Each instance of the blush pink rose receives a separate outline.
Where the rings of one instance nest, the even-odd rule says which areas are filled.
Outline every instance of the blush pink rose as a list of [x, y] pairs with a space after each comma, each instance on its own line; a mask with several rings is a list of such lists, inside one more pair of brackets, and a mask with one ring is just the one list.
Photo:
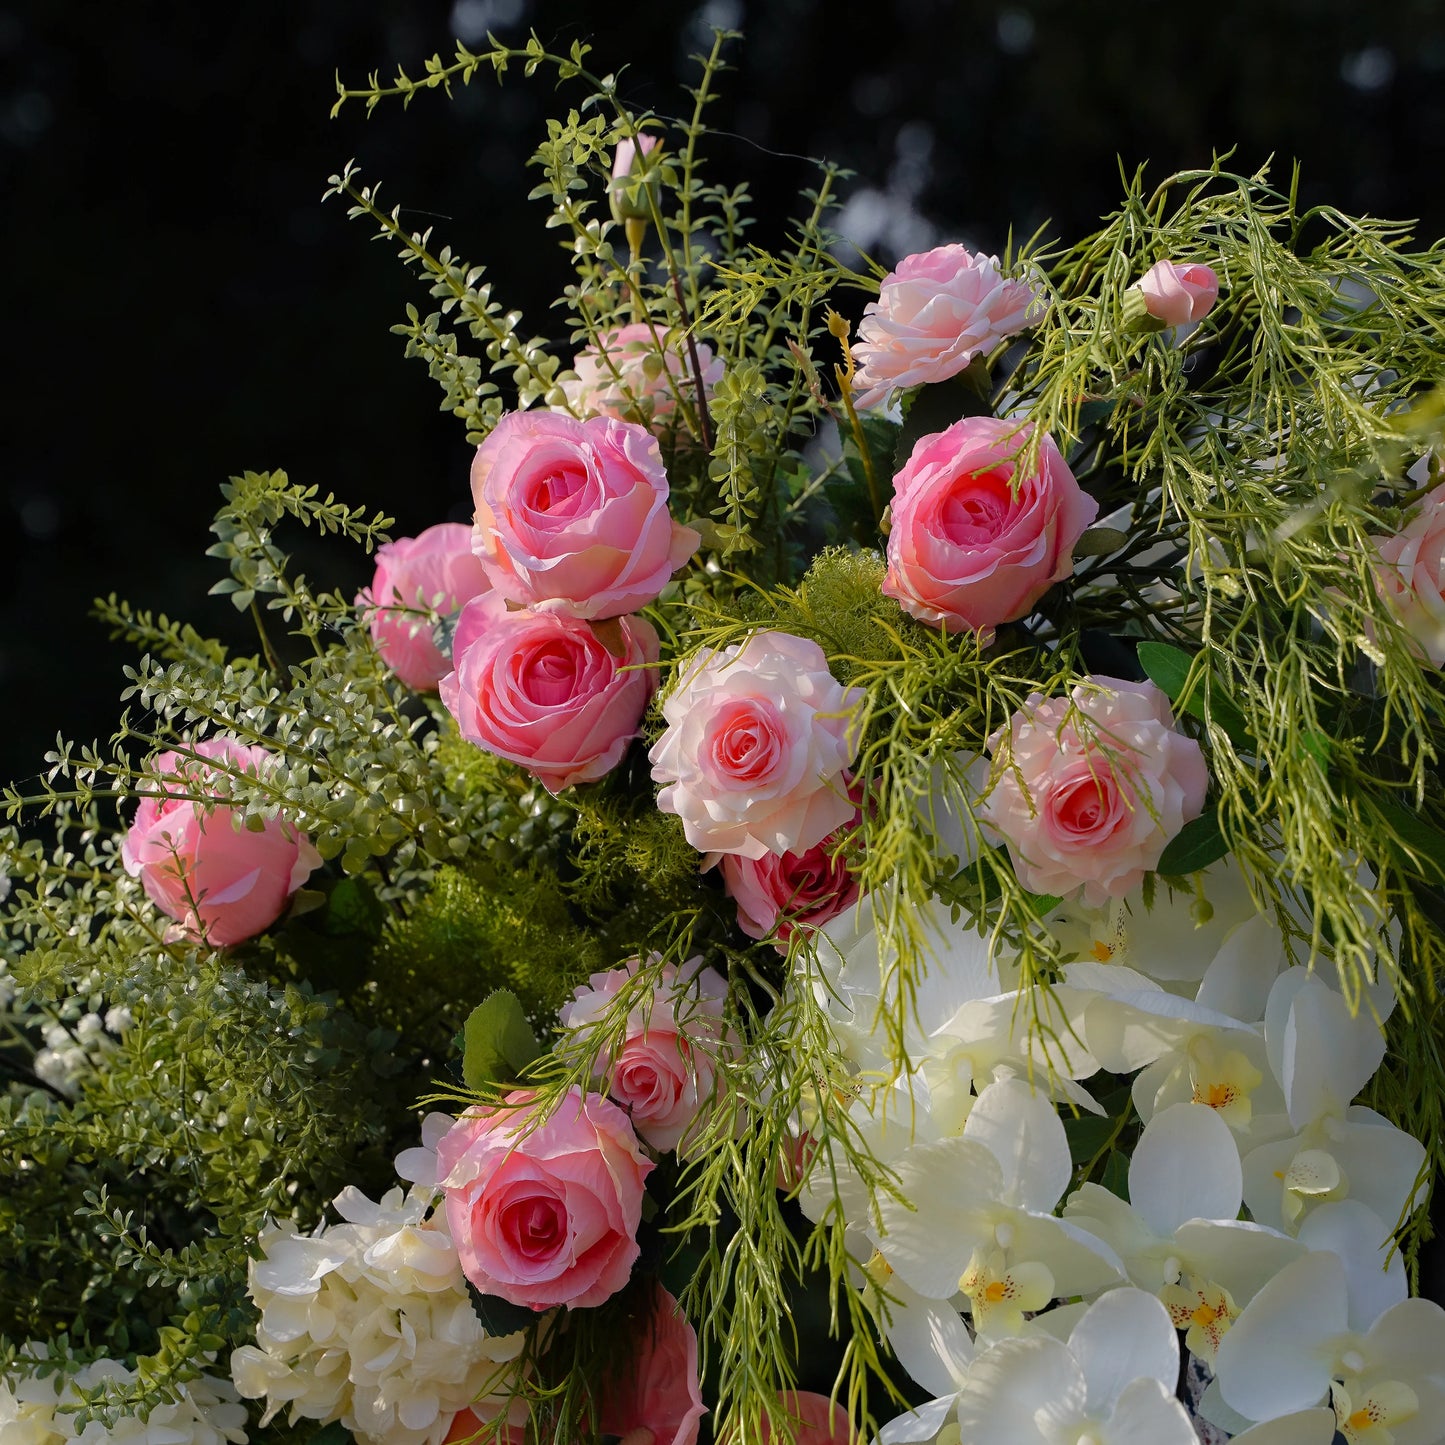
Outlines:
[[[846, 1408], [817, 1393], [804, 1391], [780, 1391], [778, 1397], [778, 1409], [793, 1425], [792, 1435], [795, 1445], [857, 1445], [858, 1435], [852, 1428]], [[771, 1422], [765, 1417], [760, 1435], [763, 1445], [772, 1438]]]
[[[622, 1048], [598, 1059], [598, 1078], [610, 1072], [609, 1096], [626, 1110], [638, 1135], [657, 1151], [677, 1149], [717, 1090], [720, 1058], [735, 1051], [736, 1041], [722, 1019], [728, 986], [722, 976], [695, 957], [681, 967], [663, 965], [656, 989], [644, 999], [631, 990], [638, 1003], [627, 1013]], [[593, 974], [558, 1014], [563, 1029], [590, 1030], [610, 1012], [613, 1002], [639, 971], [640, 961], [634, 958], [615, 970]]]
[[993, 417], [965, 417], [942, 432], [920, 437], [903, 469], [895, 476], [884, 590], [918, 620], [956, 631], [971, 628], [990, 641], [994, 625], [1026, 616], [1052, 585], [1072, 574], [1074, 543], [1097, 516], [1099, 504], [1080, 489], [1051, 436], [1043, 436], [1032, 468], [1021, 472], [1015, 462], [1032, 433], [1032, 426]]
[[493, 586], [504, 598], [523, 606], [597, 620], [622, 615], [652, 602], [701, 544], [698, 533], [673, 521], [668, 510], [669, 485], [656, 440], [644, 427], [612, 417], [595, 417], [582, 421], [549, 411], [509, 412], [478, 448], [470, 472], [476, 510], [473, 546]]
[[231, 771], [263, 776], [277, 761], [267, 749], [220, 736], [194, 743], [195, 759], [173, 750], [159, 754], [150, 765], [146, 789], [121, 848], [122, 861], [128, 875], [139, 878], [149, 898], [179, 925], [179, 934], [220, 948], [259, 935], [280, 917], [290, 897], [322, 861], [306, 836], [279, 818], [268, 818], [258, 832], [242, 826], [235, 809], [204, 801], [218, 791], [218, 778]]
[[547, 1121], [533, 1128], [526, 1107], [533, 1096], [522, 1090], [507, 1096], [506, 1107], [472, 1109], [462, 1116], [437, 1145], [438, 1186], [445, 1192], [447, 1221], [465, 1276], [482, 1292], [537, 1311], [559, 1306], [578, 1308], [599, 1305], [623, 1287], [640, 1252], [635, 1237], [640, 1222], [645, 1179], [652, 1169], [623, 1110], [606, 1099], [573, 1087]]
[[647, 1315], [638, 1321], [630, 1366], [624, 1378], [604, 1384], [599, 1412], [600, 1433], [625, 1438], [644, 1431], [650, 1445], [695, 1445], [702, 1416], [708, 1412], [702, 1403], [697, 1334], [674, 1297], [658, 1284], [653, 1290]]
[[[1070, 896], [1082, 889], [1083, 903], [1094, 907], [1132, 891], [1156, 865], [1167, 843], [1203, 809], [1209, 777], [1200, 744], [1176, 731], [1166, 695], [1155, 685], [1099, 676], [1073, 688], [1068, 698], [1047, 698], [1035, 693], [989, 744], [995, 758], [1003, 757], [1003, 771], [982, 801], [978, 816], [986, 828], [1005, 839], [1019, 880], [1033, 893]], [[1005, 731], [1010, 743], [1000, 754]]]
[[[604, 334], [597, 345], [586, 346], [574, 359], [575, 378], [560, 382], [572, 411], [580, 416], [605, 415], [649, 425], [667, 423], [675, 416], [678, 395], [695, 407], [696, 391], [685, 337], [672, 333], [661, 335], [662, 350], [653, 327], [640, 321]], [[724, 368], [705, 341], [696, 344], [706, 397], [710, 399]]]
[[975, 357], [988, 353], [1000, 341], [1037, 322], [1044, 312], [1040, 296], [1029, 283], [1004, 277], [996, 257], [977, 255], [955, 243], [906, 257], [882, 282], [878, 299], [867, 304], [851, 351], [858, 367], [854, 380], [855, 403], [860, 410], [883, 403], [895, 389], [942, 381], [964, 370]]
[[554, 794], [567, 786], [600, 778], [616, 765], [635, 736], [655, 685], [659, 643], [655, 629], [642, 617], [624, 617], [609, 624], [607, 641], [588, 623], [563, 614], [510, 611], [494, 591], [473, 599], [461, 612], [454, 636], [455, 669], [440, 681], [440, 696], [465, 739], [528, 770]]
[[757, 859], [768, 853], [805, 852], [849, 820], [854, 811], [845, 774], [858, 751], [861, 691], [840, 686], [829, 673], [826, 657], [816, 642], [766, 629], [720, 651], [703, 648], [687, 664], [661, 710], [668, 727], [649, 753], [654, 781], [665, 783], [657, 798], [660, 810], [680, 816], [688, 842], [702, 852], [735, 853]]
[[1427, 494], [1417, 515], [1396, 534], [1377, 543], [1378, 561], [1374, 568], [1375, 582], [1382, 599], [1414, 641], [1420, 653], [1436, 666], [1445, 666], [1445, 564], [1445, 491], [1437, 490]]
[[375, 575], [371, 587], [357, 596], [357, 605], [369, 610], [370, 631], [382, 660], [405, 685], [419, 692], [435, 691], [441, 678], [453, 669], [450, 658], [435, 643], [429, 612], [447, 617], [490, 586], [480, 560], [471, 552], [471, 528], [461, 523], [442, 523], [426, 529], [416, 538], [403, 537], [382, 545], [377, 551]]
[[721, 861], [725, 888], [737, 905], [739, 928], [750, 937], [758, 940], [773, 934], [778, 951], [785, 954], [794, 929], [810, 932], [853, 905], [859, 895], [858, 882], [841, 851], [842, 840], [859, 824], [857, 811], [849, 822], [810, 849], [753, 859], [736, 854], [725, 854]]
[[1144, 295], [1147, 313], [1168, 325], [1175, 326], [1199, 321], [1212, 309], [1218, 297], [1219, 283], [1217, 275], [1211, 267], [1201, 264], [1178, 265], [1167, 260], [1159, 260], [1136, 285]]
[[609, 187], [609, 202], [614, 219], [621, 223], [631, 220], [649, 220], [652, 214], [648, 191], [652, 189], [655, 202], [655, 181], [649, 179], [643, 188], [629, 197], [629, 185], [647, 173], [650, 155], [660, 143], [660, 136], [644, 132], [638, 134], [635, 140], [628, 138], [621, 139], [615, 148]]

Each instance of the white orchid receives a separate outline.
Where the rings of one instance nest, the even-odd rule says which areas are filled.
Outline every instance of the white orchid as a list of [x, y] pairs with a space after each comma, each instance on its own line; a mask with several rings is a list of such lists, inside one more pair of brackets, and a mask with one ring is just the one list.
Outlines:
[[1071, 1177], [1072, 1168], [1064, 1129], [1052, 1104], [1021, 1079], [1006, 1078], [989, 1085], [978, 1098], [960, 1137], [911, 1147], [892, 1164], [901, 1198], [879, 1200], [879, 1222], [869, 1235], [898, 1278], [927, 1299], [947, 1299], [961, 1291], [980, 1334], [1017, 1332], [1023, 1313], [1041, 1309], [1055, 1296], [1089, 1294], [1122, 1278], [1122, 1266], [1108, 1245], [1052, 1213]]

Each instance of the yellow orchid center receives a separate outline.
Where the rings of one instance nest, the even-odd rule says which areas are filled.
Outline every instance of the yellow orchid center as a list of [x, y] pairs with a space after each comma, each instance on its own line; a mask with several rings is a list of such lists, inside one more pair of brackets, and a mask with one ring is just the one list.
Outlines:
[[1175, 1328], [1186, 1330], [1186, 1346], [1193, 1354], [1212, 1364], [1222, 1339], [1240, 1312], [1228, 1291], [1211, 1282], [1189, 1275], [1186, 1283], [1166, 1285], [1159, 1292], [1159, 1298], [1168, 1311]]
[[1252, 1092], [1262, 1081], [1263, 1075], [1241, 1051], [1233, 1050], [1218, 1054], [1209, 1040], [1201, 1038], [1192, 1042], [1189, 1049], [1189, 1068], [1193, 1088], [1192, 1102], [1205, 1105], [1215, 1110], [1232, 1128], [1247, 1128], [1252, 1118]]
[[1053, 1299], [1054, 1283], [1052, 1274], [1042, 1263], [1022, 1261], [1009, 1264], [1004, 1249], [990, 1251], [975, 1250], [959, 1283], [959, 1288], [969, 1301], [976, 1330], [996, 1335], [1016, 1335], [1022, 1330], [1025, 1313], [1043, 1309]]
[[1403, 1382], [1387, 1379], [1371, 1386], [1362, 1399], [1356, 1400], [1342, 1383], [1335, 1383], [1332, 1388], [1332, 1401], [1338, 1430], [1350, 1445], [1393, 1445], [1394, 1435], [1388, 1427], [1404, 1423], [1418, 1415], [1419, 1402], [1415, 1392]]
[[1295, 1225], [1311, 1204], [1345, 1197], [1349, 1191], [1348, 1179], [1335, 1158], [1323, 1149], [1305, 1149], [1296, 1154], [1287, 1169], [1280, 1175], [1283, 1185], [1282, 1215], [1287, 1226]]

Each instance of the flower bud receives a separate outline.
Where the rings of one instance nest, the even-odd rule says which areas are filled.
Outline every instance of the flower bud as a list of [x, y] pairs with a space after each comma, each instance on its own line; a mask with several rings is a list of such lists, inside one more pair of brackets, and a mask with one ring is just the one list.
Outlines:
[[609, 202], [614, 219], [620, 223], [650, 220], [657, 199], [655, 179], [648, 179], [656, 164], [652, 154], [660, 144], [660, 137], [640, 132], [635, 139], [626, 138], [619, 142], [614, 153], [612, 177], [609, 187]]

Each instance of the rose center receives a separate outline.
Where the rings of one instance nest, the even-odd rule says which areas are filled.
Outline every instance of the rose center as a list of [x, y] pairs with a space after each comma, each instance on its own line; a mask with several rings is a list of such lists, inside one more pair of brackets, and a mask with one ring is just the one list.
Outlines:
[[995, 540], [1008, 523], [1017, 507], [1011, 486], [1011, 473], [1002, 469], [959, 478], [943, 500], [938, 513], [938, 530], [945, 539], [961, 547], [977, 546]]
[[530, 510], [562, 516], [573, 516], [578, 509], [580, 495], [585, 487], [587, 479], [584, 469], [564, 465], [533, 479], [527, 493], [526, 503]]
[[566, 1236], [566, 1215], [558, 1200], [534, 1196], [515, 1203], [507, 1210], [505, 1229], [518, 1254], [530, 1261], [541, 1261], [551, 1258], [561, 1248]]
[[1088, 773], [1065, 783], [1055, 791], [1049, 801], [1049, 811], [1056, 826], [1066, 834], [1081, 840], [1091, 839], [1111, 829], [1117, 820], [1119, 808], [1118, 794], [1108, 775]]
[[756, 699], [736, 704], [719, 722], [710, 739], [709, 755], [713, 771], [723, 778], [743, 782], [763, 781], [778, 765], [785, 740], [780, 721], [771, 710]]
[[522, 666], [520, 680], [521, 689], [527, 698], [542, 707], [557, 707], [569, 701], [577, 690], [578, 659], [573, 648], [559, 641], [539, 648], [527, 655]]

